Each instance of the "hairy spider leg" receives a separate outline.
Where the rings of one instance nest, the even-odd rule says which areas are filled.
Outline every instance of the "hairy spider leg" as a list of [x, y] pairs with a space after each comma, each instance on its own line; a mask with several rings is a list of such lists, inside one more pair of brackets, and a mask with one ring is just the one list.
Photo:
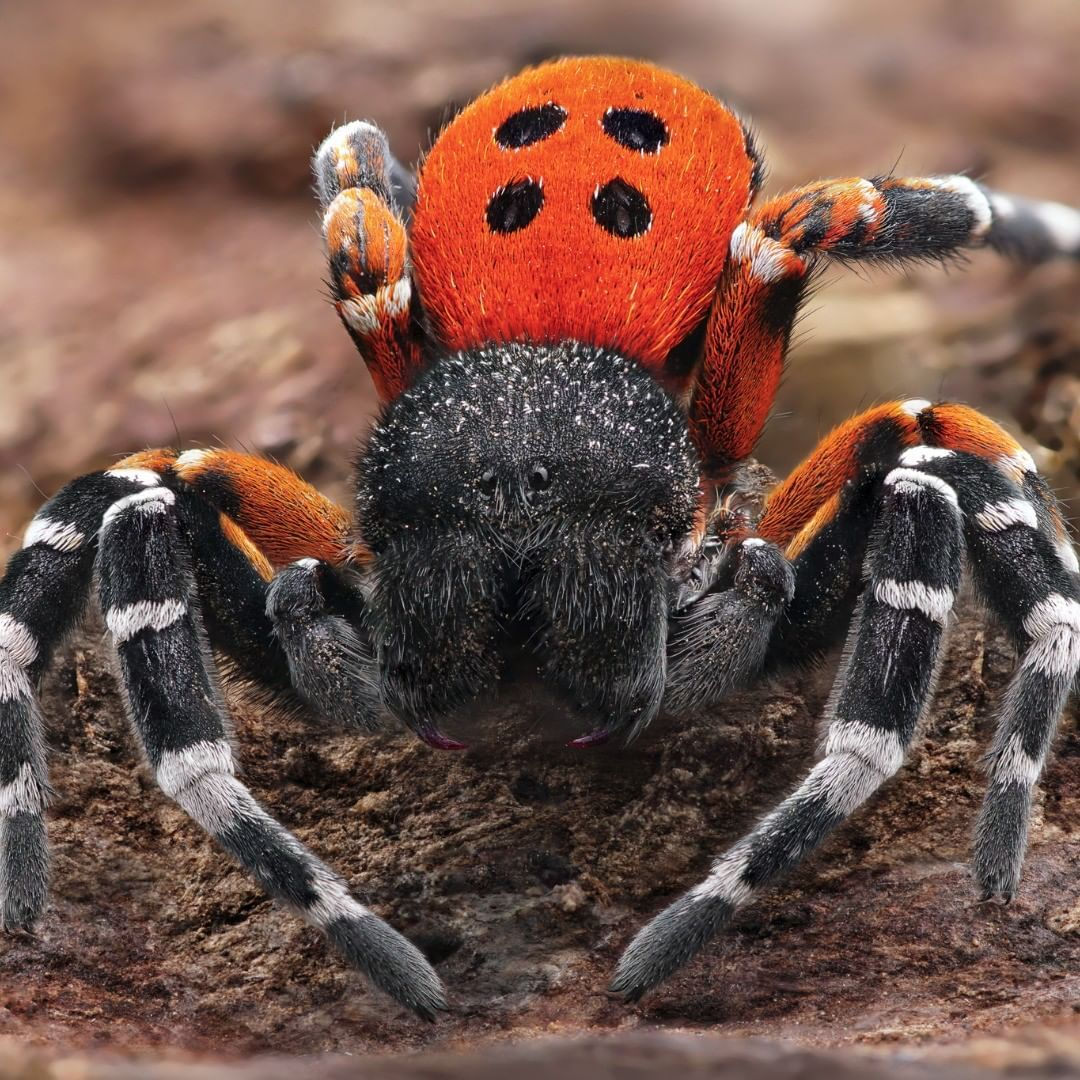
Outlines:
[[[941, 640], [927, 619], [943, 626], [961, 577], [951, 551], [968, 558], [981, 598], [1011, 631], [1021, 650], [1020, 663], [999, 707], [998, 730], [988, 758], [991, 781], [976, 831], [974, 871], [982, 896], [1013, 896], [1022, 866], [1032, 794], [1080, 663], [1080, 583], [1076, 558], [1057, 505], [1027, 453], [997, 425], [968, 407], [919, 401], [894, 402], [868, 411], [835, 429], [769, 498], [758, 530], [772, 541], [785, 545], [795, 580], [795, 595], [778, 620], [759, 670], [770, 671], [818, 657], [852, 626], [827, 715], [833, 724], [825, 753], [852, 752], [884, 778], [898, 768], [903, 754], [884, 755], [878, 733], [857, 727], [899, 723], [901, 750], [910, 742], [912, 701], [925, 705]], [[760, 886], [801, 860], [836, 822], [818, 814], [813, 784], [829, 760], [828, 755], [800, 790], [717, 863], [709, 880], [664, 912], [636, 938], [619, 969], [615, 987], [637, 997], [692, 956]], [[704, 681], [695, 684], [703, 693], [697, 705], [718, 697]], [[708, 628], [713, 640], [726, 640], [724, 626]], [[843, 728], [851, 738], [841, 746], [836, 733]]]
[[1080, 665], [1080, 583], [1075, 552], [1067, 539], [1063, 545], [1055, 530], [1059, 522], [1045, 513], [1049, 494], [1037, 473], [1026, 472], [1020, 484], [974, 454], [942, 452], [922, 464], [923, 470], [944, 480], [957, 492], [964, 518], [971, 573], [981, 600], [1009, 631], [1020, 653], [1019, 663], [998, 706], [995, 737], [986, 762], [990, 780], [975, 831], [973, 870], [981, 898], [1011, 900], [1017, 892], [1026, 849], [1032, 798]]
[[[974, 876], [983, 896], [1014, 896], [1023, 863], [1031, 798], [1068, 695], [1075, 663], [1079, 563], [1058, 505], [1027, 452], [992, 421], [963, 405], [904, 402], [871, 410], [836, 429], [771, 497], [760, 527], [776, 541], [787, 541], [786, 554], [795, 560], [796, 596], [775, 636], [766, 667], [782, 666], [821, 654], [834, 639], [848, 607], [834, 599], [846, 591], [851, 599], [862, 586], [855, 572], [861, 549], [856, 541], [867, 497], [873, 497], [874, 458], [900, 449], [900, 461], [943, 477], [958, 493], [972, 576], [983, 603], [1008, 628], [1023, 657], [998, 709], [998, 735], [989, 756], [990, 783], [975, 839]], [[915, 435], [931, 445], [907, 446]], [[811, 513], [814, 496], [821, 504]]]
[[828, 258], [902, 266], [909, 261], [949, 259], [965, 249], [988, 245], [1014, 258], [1040, 261], [1059, 256], [1080, 257], [1080, 212], [1061, 204], [1018, 199], [988, 190], [965, 176], [851, 178], [821, 181], [778, 196], [757, 207], [732, 233], [728, 259], [707, 325], [705, 347], [688, 414], [706, 474], [718, 477], [752, 453], [767, 419], [780, 382], [792, 327], [815, 270]]
[[91, 586], [98, 529], [103, 515], [113, 502], [159, 482], [156, 474], [144, 469], [119, 468], [84, 476], [69, 483], [43, 506], [26, 529], [22, 548], [12, 556], [0, 584], [0, 929], [28, 929], [44, 910], [48, 888], [49, 857], [44, 813], [49, 797], [43, 721], [36, 698], [36, 687], [56, 650], [78, 622], [85, 609]]
[[[902, 467], [914, 465], [947, 481], [958, 494], [973, 580], [984, 605], [1005, 625], [1022, 653], [1019, 666], [999, 706], [996, 737], [988, 758], [990, 783], [977, 828], [973, 869], [982, 896], [1009, 898], [1015, 895], [1023, 862], [1032, 795], [1069, 694], [1078, 661], [1078, 559], [1057, 503], [1028, 454], [996, 424], [966, 406], [907, 401], [869, 411], [837, 429], [768, 501], [761, 530], [786, 546], [797, 576], [796, 594], [774, 639], [766, 667], [784, 666], [824, 652], [845, 617], [846, 605], [834, 602], [845, 590], [852, 599], [861, 586], [855, 571], [860, 548], [856, 540], [862, 506], [873, 491], [873, 460], [893, 448]], [[930, 445], [909, 446], [914, 436]], [[811, 513], [815, 495], [821, 505]]]
[[682, 606], [672, 615], [668, 649], [668, 668], [664, 707], [678, 713], [725, 696], [757, 677], [763, 669], [775, 631], [795, 593], [795, 579], [792, 566], [777, 547], [756, 536], [738, 540], [724, 558], [716, 579], [705, 594]]
[[258, 456], [219, 449], [194, 449], [180, 454], [171, 450], [149, 450], [126, 460], [156, 466], [178, 495], [177, 514], [192, 560], [204, 626], [230, 681], [241, 680], [248, 695], [282, 710], [298, 704], [297, 697], [333, 728], [368, 731], [376, 727], [379, 704], [373, 657], [361, 630], [365, 607], [352, 575], [370, 558], [366, 549], [350, 540], [350, 520], [345, 511], [285, 467]]
[[[869, 470], [890, 468], [904, 450], [921, 445], [973, 454], [994, 464], [1019, 483], [1036, 475], [1034, 461], [1015, 439], [994, 422], [968, 406], [954, 403], [932, 403], [921, 398], [876, 405], [832, 429], [805, 460], [768, 495], [757, 529], [757, 534], [783, 547], [788, 557], [794, 559], [835, 515], [848, 485]], [[1053, 497], [1045, 489], [1037, 497], [1047, 520], [1047, 526], [1064, 551], [1071, 551], [1060, 512]]]
[[932, 695], [934, 677], [942, 652], [946, 621], [962, 579], [964, 556], [962, 526], [955, 492], [939, 478], [901, 467], [886, 477], [866, 562], [867, 586], [860, 599], [827, 712], [829, 730], [824, 757], [810, 772], [798, 789], [716, 861], [707, 878], [647, 924], [633, 939], [619, 962], [612, 988], [634, 1000], [668, 976], [704, 946], [758, 890], [798, 864], [899, 768]]
[[338, 565], [350, 560], [364, 561], [366, 554], [350, 546], [350, 519], [347, 513], [288, 468], [256, 455], [221, 449], [192, 449], [173, 457], [171, 470], [184, 485], [226, 516], [237, 529], [224, 525], [237, 544], [244, 547], [245, 537], [264, 557], [252, 559], [267, 579], [273, 571], [304, 557], [313, 557]]
[[[113, 469], [78, 478], [49, 500], [33, 520], [0, 585], [0, 913], [4, 929], [28, 928], [44, 909], [48, 882], [48, 851], [43, 813], [49, 796], [42, 727], [33, 689], [58, 645], [83, 614], [96, 566], [103, 614], [116, 646], [131, 719], [160, 785], [276, 898], [289, 904], [322, 930], [348, 961], [402, 1003], [428, 1018], [445, 1003], [437, 977], [414, 947], [350, 896], [344, 882], [263, 811], [236, 777], [223, 706], [206, 645], [213, 643], [237, 671], [278, 703], [291, 690], [341, 724], [368, 727], [375, 706], [368, 676], [342, 665], [342, 639], [350, 659], [356, 647], [348, 617], [358, 621], [357, 597], [331, 587], [319, 611], [311, 595], [300, 596], [296, 576], [313, 564], [334, 575], [338, 569], [310, 558], [284, 570], [275, 591], [271, 562], [221, 506], [228, 506], [279, 558], [290, 553], [283, 541], [343, 557], [344, 513], [282, 467], [252, 456], [216, 451], [153, 450], [134, 455]], [[320, 666], [347, 672], [335, 685], [336, 702], [320, 689]]]
[[[1027, 454], [993, 423], [963, 406], [939, 405], [923, 410], [931, 431], [967, 448], [958, 450], [922, 445], [901, 451], [898, 465], [938, 476], [956, 491], [962, 513], [968, 562], [980, 600], [1006, 627], [1020, 651], [1019, 665], [997, 709], [997, 733], [987, 759], [989, 785], [976, 829], [973, 865], [975, 881], [983, 898], [1011, 899], [1017, 891], [1026, 846], [1032, 797], [1080, 663], [1080, 588], [1077, 557], [1055, 500]], [[865, 469], [862, 478], [851, 477], [825, 510], [788, 545], [796, 577], [796, 597], [778, 626], [764, 668], [769, 670], [807, 661], [830, 646], [862, 584], [857, 572], [860, 556], [859, 528], [876, 487], [872, 471]], [[837, 602], [846, 592], [849, 603]]]
[[[304, 558], [278, 572], [268, 590], [265, 607], [276, 637], [287, 655], [291, 685], [300, 696], [318, 715], [338, 728], [367, 731], [377, 730], [380, 701], [377, 663], [369, 641], [362, 631], [365, 605], [355, 582], [349, 581], [339, 568], [313, 558]], [[452, 739], [439, 748], [461, 748]]]
[[158, 484], [120, 500], [107, 511], [101, 528], [97, 566], [101, 605], [119, 657], [121, 677], [131, 721], [161, 788], [215, 839], [274, 898], [286, 904], [321, 931], [348, 962], [396, 1000], [429, 1020], [446, 1004], [440, 980], [418, 949], [354, 898], [343, 880], [266, 812], [236, 776], [222, 699], [211, 669], [190, 559], [178, 529], [175, 492]]
[[[268, 691], [277, 706], [288, 705], [287, 695], [295, 694], [333, 728], [368, 731], [378, 728], [381, 699], [377, 658], [365, 631], [368, 617], [357, 574], [370, 562], [370, 550], [351, 537], [351, 522], [346, 512], [286, 468], [255, 455], [201, 448], [178, 455], [170, 466], [182, 496], [180, 508], [184, 521], [197, 517], [188, 530], [207, 631], [214, 647], [224, 652], [251, 689]], [[440, 749], [459, 749], [464, 745], [444, 735], [427, 715], [416, 717], [414, 727], [423, 740]]]
[[399, 192], [406, 173], [391, 156], [385, 135], [371, 123], [356, 121], [335, 129], [320, 146], [312, 163], [323, 213], [322, 228], [327, 248], [332, 299], [339, 316], [368, 367], [380, 400], [389, 401], [405, 388], [421, 365], [420, 338], [415, 311], [407, 233], [395, 201], [395, 176]]

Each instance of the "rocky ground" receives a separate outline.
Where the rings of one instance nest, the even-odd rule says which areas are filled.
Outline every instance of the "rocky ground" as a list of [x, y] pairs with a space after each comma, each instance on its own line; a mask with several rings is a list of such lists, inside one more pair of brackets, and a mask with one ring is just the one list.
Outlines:
[[[56, 788], [54, 898], [37, 935], [0, 941], [0, 1074], [106, 1076], [113, 1056], [226, 1059], [243, 1075], [283, 1075], [292, 1062], [242, 1064], [250, 1055], [426, 1053], [380, 1067], [386, 1074], [565, 1074], [856, 1075], [869, 1048], [905, 1076], [913, 1056], [942, 1070], [1018, 1067], [1063, 1071], [1080, 1060], [1079, 730], [1070, 712], [1045, 784], [1022, 896], [1008, 908], [975, 904], [964, 868], [995, 696], [1012, 664], [1008, 648], [967, 613], [958, 627], [925, 738], [906, 771], [800, 873], [738, 918], [728, 936], [640, 1006], [628, 1008], [604, 992], [617, 952], [641, 921], [703, 872], [710, 857], [792, 784], [810, 759], [829, 672], [798, 675], [702, 716], [659, 722], [633, 749], [566, 750], [557, 720], [524, 691], [506, 693], [473, 724], [474, 750], [440, 755], [402, 737], [332, 737], [236, 703], [237, 739], [248, 779], [261, 798], [435, 960], [453, 995], [453, 1012], [431, 1028], [409, 1018], [336, 964], [315, 933], [269, 904], [155, 788], [138, 762], [96, 630], [71, 645], [44, 687]], [[888, 5], [822, 0], [793, 5], [669, 3], [662, 18], [641, 4], [501, 3], [363, 5], [336, 0], [242, 6], [198, 0], [170, 11], [130, 0], [49, 2], [0, 9], [0, 547], [10, 551], [41, 497], [71, 476], [145, 444], [225, 442], [275, 454], [341, 496], [349, 455], [373, 408], [369, 385], [319, 290], [322, 269], [306, 174], [307, 155], [332, 120], [366, 114], [386, 126], [401, 157], [412, 158], [448, 108], [527, 60], [568, 50], [649, 54], [725, 94], [756, 119], [773, 164], [770, 191], [816, 175], [883, 172], [969, 169], [1002, 187], [1069, 201], [1080, 199], [1080, 11], [1073, 0]], [[761, 456], [782, 472], [850, 410], [891, 395], [954, 396], [987, 408], [1018, 430], [1068, 502], [1080, 492], [1080, 275], [1066, 266], [1019, 272], [979, 255], [967, 274], [923, 268], [907, 278], [841, 273], [814, 301]], [[324, 1075], [358, 1075], [355, 1057], [319, 1058]]]

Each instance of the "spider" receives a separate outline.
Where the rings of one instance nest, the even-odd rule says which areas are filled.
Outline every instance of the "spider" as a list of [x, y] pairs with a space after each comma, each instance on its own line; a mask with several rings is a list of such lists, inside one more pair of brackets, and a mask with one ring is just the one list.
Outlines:
[[816, 271], [830, 258], [892, 265], [986, 246], [1030, 260], [1080, 254], [1080, 212], [991, 192], [965, 176], [848, 178], [814, 183], [755, 205], [765, 169], [753, 135], [734, 112], [688, 81], [644, 62], [575, 57], [528, 69], [472, 102], [438, 136], [413, 184], [376, 126], [355, 121], [332, 132], [314, 157], [334, 301], [384, 404], [356, 464], [354, 510], [348, 514], [277, 463], [222, 449], [148, 450], [68, 484], [36, 514], [0, 585], [0, 917], [5, 928], [29, 928], [46, 905], [48, 780], [35, 685], [96, 587], [133, 727], [160, 786], [275, 898], [293, 907], [379, 988], [427, 1019], [447, 1006], [440, 979], [418, 949], [359, 902], [342, 879], [265, 812], [237, 776], [215, 664], [351, 730], [370, 731], [389, 713], [434, 748], [462, 747], [442, 730], [445, 719], [497, 682], [509, 649], [522, 649], [583, 723], [577, 747], [638, 734], [659, 712], [698, 709], [790, 665], [809, 663], [843, 644], [822, 758], [794, 791], [629, 943], [612, 988], [634, 1000], [688, 960], [757, 892], [806, 857], [899, 767], [930, 699], [954, 600], [967, 567], [983, 603], [1013, 634], [1020, 661], [1000, 704], [974, 849], [974, 877], [982, 897], [1010, 899], [1018, 887], [1034, 788], [1080, 663], [1080, 576], [1062, 516], [1030, 456], [996, 424], [966, 406], [915, 399], [876, 406], [840, 425], [781, 483], [751, 457], [777, 390], [793, 322]]

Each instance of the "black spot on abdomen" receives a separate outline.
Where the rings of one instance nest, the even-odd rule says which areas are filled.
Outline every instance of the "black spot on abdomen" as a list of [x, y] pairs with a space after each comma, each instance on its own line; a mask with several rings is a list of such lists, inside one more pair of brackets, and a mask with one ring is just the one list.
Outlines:
[[625, 108], [609, 108], [603, 117], [602, 126], [606, 134], [625, 148], [642, 153], [655, 154], [670, 140], [667, 127], [661, 118], [648, 111]]
[[640, 235], [648, 230], [652, 221], [652, 212], [645, 195], [622, 179], [617, 177], [596, 190], [592, 199], [592, 211], [594, 218], [600, 226], [613, 235], [624, 238]]
[[486, 211], [486, 220], [492, 231], [499, 233], [509, 233], [517, 231], [528, 226], [541, 210], [544, 200], [542, 185], [530, 177], [501, 187], [494, 194], [488, 204]]
[[525, 108], [509, 116], [495, 131], [494, 138], [497, 144], [504, 149], [512, 150], [522, 148], [550, 137], [562, 128], [567, 118], [566, 110], [553, 103], [549, 103], [542, 106]]

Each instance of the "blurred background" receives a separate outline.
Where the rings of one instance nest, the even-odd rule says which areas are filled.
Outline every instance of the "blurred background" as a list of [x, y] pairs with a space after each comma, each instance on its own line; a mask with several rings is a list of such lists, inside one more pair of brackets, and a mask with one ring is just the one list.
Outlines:
[[[661, 5], [579, 0], [364, 3], [356, 0], [190, 0], [184, 4], [133, 0], [39, 0], [0, 8], [0, 546], [9, 549], [42, 496], [71, 476], [149, 444], [222, 442], [278, 455], [336, 496], [344, 495], [348, 456], [369, 423], [374, 403], [369, 379], [326, 299], [321, 248], [308, 169], [309, 153], [333, 123], [364, 116], [386, 128], [398, 158], [414, 162], [454, 107], [520, 66], [562, 53], [613, 52], [646, 57], [675, 68], [736, 105], [755, 122], [771, 164], [768, 192], [826, 175], [967, 171], [1003, 189], [1065, 201], [1080, 201], [1080, 5], [1074, 0], [801, 0], [668, 0]], [[1067, 500], [1077, 494], [1080, 428], [1080, 273], [1065, 265], [1022, 271], [977, 253], [968, 272], [921, 267], [907, 276], [834, 270], [810, 304], [760, 457], [783, 472], [834, 422], [864, 405], [893, 396], [955, 397], [988, 409], [1021, 434]]]

